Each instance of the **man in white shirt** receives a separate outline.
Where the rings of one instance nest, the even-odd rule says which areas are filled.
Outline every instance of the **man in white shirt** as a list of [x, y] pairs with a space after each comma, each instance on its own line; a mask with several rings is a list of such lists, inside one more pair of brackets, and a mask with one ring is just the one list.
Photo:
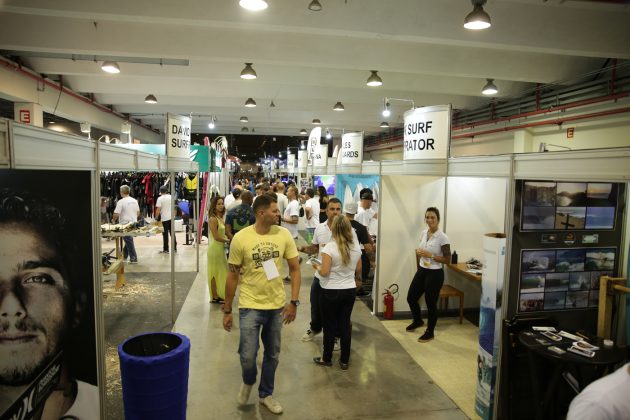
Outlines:
[[[114, 211], [113, 218], [114, 223], [120, 222], [118, 223], [125, 224], [137, 221], [140, 213], [139, 206], [137, 200], [129, 196], [130, 192], [130, 189], [128, 185], [122, 185], [120, 188], [120, 193], [122, 197], [117, 203]], [[123, 255], [125, 260], [129, 257], [131, 264], [135, 264], [138, 262], [133, 236], [124, 236], [123, 238], [125, 245], [123, 249]]]
[[315, 192], [313, 188], [307, 188], [306, 193], [308, 198], [304, 206], [306, 221], [306, 229], [309, 234], [309, 239], [313, 236], [315, 229], [319, 223], [319, 219], [320, 207], [319, 201], [315, 198]]
[[278, 182], [275, 186], [275, 190], [277, 197], [277, 205], [281, 215], [284, 215], [284, 212], [287, 207], [289, 203], [289, 201], [286, 195], [285, 194], [285, 187], [284, 183], [280, 182]]
[[167, 186], [164, 185], [160, 187], [160, 195], [156, 202], [156, 217], [162, 222], [163, 230], [162, 237], [163, 235], [163, 249], [161, 253], [169, 254], [169, 234], [175, 238], [174, 243], [174, 249], [177, 253], [177, 244], [176, 239], [172, 232], [172, 216], [171, 211], [172, 199]]
[[630, 363], [627, 363], [614, 372], [590, 384], [579, 394], [571, 402], [567, 416], [567, 420], [589, 420], [593, 419], [604, 420], [630, 419]]
[[372, 208], [373, 199], [373, 195], [371, 191], [366, 189], [361, 195], [361, 199], [357, 215], [355, 216], [355, 220], [367, 227], [371, 235], [376, 236], [377, 233], [376, 224], [378, 216], [377, 212]]
[[[243, 190], [235, 187], [232, 192], [232, 193], [227, 195], [224, 201], [226, 214], [230, 210], [242, 204], [242, 200], [241, 197]], [[230, 200], [227, 199], [229, 198]]]
[[288, 205], [284, 211], [283, 214], [281, 226], [282, 226], [288, 229], [293, 239], [297, 241], [298, 235], [299, 207], [299, 203], [297, 200], [297, 196], [298, 192], [296, 187], [289, 187], [287, 193], [287, 197], [289, 201]]

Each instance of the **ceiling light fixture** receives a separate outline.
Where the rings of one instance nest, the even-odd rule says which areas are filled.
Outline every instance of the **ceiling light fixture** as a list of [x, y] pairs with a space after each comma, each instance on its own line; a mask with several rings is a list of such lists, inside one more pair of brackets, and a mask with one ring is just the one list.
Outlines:
[[315, 118], [315, 119], [312, 120], [312, 124], [315, 125], [321, 125], [321, 123], [320, 119]]
[[308, 9], [312, 11], [320, 11], [322, 10], [322, 6], [318, 0], [312, 0], [308, 6]]
[[370, 70], [371, 74], [367, 80], [366, 84], [371, 87], [382, 86], [383, 84], [381, 77], [377, 74], [377, 70]]
[[245, 107], [256, 107], [256, 103], [254, 99], [252, 98], [248, 98], [245, 103]]
[[484, 11], [483, 6], [486, 2], [486, 0], [471, 0], [474, 7], [472, 12], [467, 15], [464, 21], [464, 28], [472, 30], [478, 30], [490, 28], [491, 24], [490, 16]]
[[250, 130], [246, 127], [242, 127], [241, 130], [241, 132], [247, 132]]
[[300, 132], [301, 135], [307, 135], [307, 130], [305, 129], [301, 129]]
[[104, 61], [101, 67], [102, 70], [108, 73], [115, 74], [116, 74], [120, 73], [120, 69], [119, 65], [115, 62], [111, 61]]
[[334, 105], [333, 110], [336, 111], [344, 111], [345, 109], [344, 105], [339, 101]]
[[383, 128], [390, 128], [389, 124], [386, 122], [381, 122], [380, 127]]
[[268, 6], [268, 5], [267, 1], [263, 0], [239, 0], [239, 5], [243, 8], [252, 11], [258, 11], [265, 10]]
[[305, 150], [306, 149], [304, 141], [302, 141], [300, 147], [301, 150]]
[[248, 117], [246, 116], [241, 116], [240, 118], [240, 122], [247, 123], [248, 123]]
[[269, 106], [271, 108], [275, 108], [276, 106], [273, 100], [272, 100]]
[[158, 102], [156, 97], [152, 94], [150, 94], [146, 96], [144, 100], [145, 103], [154, 104], [155, 104]]
[[486, 79], [487, 81], [486, 85], [484, 86], [482, 90], [482, 94], [487, 95], [493, 95], [498, 93], [498, 89], [496, 85], [493, 82], [494, 79]]
[[387, 118], [388, 117], [391, 115], [390, 104], [389, 102], [385, 101], [384, 102], [384, 107], [382, 113], [383, 117]]
[[327, 140], [330, 140], [332, 137], [332, 135], [329, 129], [327, 127], [326, 131], [326, 135], [325, 136]]
[[216, 117], [212, 116], [210, 122], [208, 124], [208, 128], [210, 129], [214, 129], [215, 127], [215, 125]]
[[252, 67], [252, 63], [245, 63], [245, 68], [241, 71], [240, 76], [243, 79], [249, 80], [256, 79], [257, 75], [255, 71]]

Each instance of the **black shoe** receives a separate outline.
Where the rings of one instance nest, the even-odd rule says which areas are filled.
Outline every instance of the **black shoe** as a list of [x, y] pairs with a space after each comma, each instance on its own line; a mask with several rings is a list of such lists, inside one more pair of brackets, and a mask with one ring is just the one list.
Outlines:
[[339, 362], [340, 368], [345, 371], [346, 370], [348, 370], [349, 366], [349, 364], [347, 363]]
[[288, 276], [284, 278], [283, 281], [286, 284], [291, 284], [291, 281], [290, 276], [289, 278]]
[[224, 303], [224, 300], [220, 298], [216, 298], [211, 300], [211, 303], [216, 304], [220, 304]]
[[406, 327], [406, 331], [409, 332], [415, 331], [418, 328], [424, 325], [424, 321], [420, 320], [419, 322], [413, 322]]
[[422, 342], [422, 343], [430, 341], [434, 339], [434, 333], [427, 330], [426, 330], [424, 334], [418, 338], [418, 342]]
[[314, 357], [313, 360], [317, 365], [328, 367], [332, 367], [332, 362], [327, 362], [321, 359], [323, 358], [319, 357]]

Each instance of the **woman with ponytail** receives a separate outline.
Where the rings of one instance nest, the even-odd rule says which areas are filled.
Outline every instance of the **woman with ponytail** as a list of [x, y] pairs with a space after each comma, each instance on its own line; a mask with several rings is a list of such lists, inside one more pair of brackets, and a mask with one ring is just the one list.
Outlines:
[[320, 284], [322, 288], [320, 300], [322, 311], [324, 338], [323, 355], [313, 359], [316, 364], [324, 366], [332, 366], [332, 354], [336, 337], [340, 337], [341, 354], [339, 362], [341, 369], [348, 370], [351, 342], [351, 326], [350, 319], [356, 295], [356, 288], [360, 286], [361, 276], [361, 252], [358, 241], [354, 240], [353, 230], [350, 223], [344, 215], [339, 215], [334, 218], [331, 227], [332, 239], [321, 251], [322, 260], [321, 264], [313, 264], [320, 276]]

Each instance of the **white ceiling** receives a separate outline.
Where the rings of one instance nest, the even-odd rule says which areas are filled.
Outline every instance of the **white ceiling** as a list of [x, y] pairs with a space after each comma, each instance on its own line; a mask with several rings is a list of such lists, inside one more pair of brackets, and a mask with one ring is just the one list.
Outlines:
[[[499, 100], [518, 96], [538, 83], [570, 82], [602, 67], [608, 58], [630, 59], [630, 8], [625, 1], [517, 0], [489, 0], [484, 7], [493, 20], [491, 29], [475, 32], [462, 28], [464, 17], [473, 9], [470, 0], [320, 0], [324, 10], [317, 12], [306, 10], [310, 0], [269, 0], [269, 9], [255, 13], [240, 8], [237, 0], [0, 0], [0, 49], [45, 52], [184, 59], [191, 61], [189, 67], [122, 63], [120, 75], [105, 74], [95, 62], [30, 57], [23, 60], [35, 71], [49, 75], [62, 74], [66, 85], [81, 93], [93, 93], [97, 102], [113, 105], [115, 110], [138, 116], [144, 122], [161, 129], [166, 112], [217, 116], [217, 133], [241, 133], [240, 116], [245, 115], [258, 134], [297, 135], [301, 128], [310, 129], [312, 118], [320, 118], [322, 126], [365, 131], [369, 134], [378, 133], [384, 97], [412, 99], [417, 106], [452, 103], [455, 109], [475, 109], [490, 102], [479, 93], [487, 78], [494, 78], [500, 90]], [[393, 101], [390, 123], [400, 123], [409, 104]], [[249, 81], [238, 78], [245, 62], [253, 62], [259, 79]], [[193, 117], [193, 132], [212, 133], [207, 127], [209, 117]], [[369, 88], [365, 83], [372, 69], [378, 71], [385, 85]], [[151, 106], [142, 101], [149, 92], [157, 96], [159, 103]], [[253, 97], [259, 105], [255, 108], [244, 108], [246, 98]], [[338, 100], [346, 106], [343, 113], [331, 109]], [[277, 107], [268, 107], [272, 99]]]

